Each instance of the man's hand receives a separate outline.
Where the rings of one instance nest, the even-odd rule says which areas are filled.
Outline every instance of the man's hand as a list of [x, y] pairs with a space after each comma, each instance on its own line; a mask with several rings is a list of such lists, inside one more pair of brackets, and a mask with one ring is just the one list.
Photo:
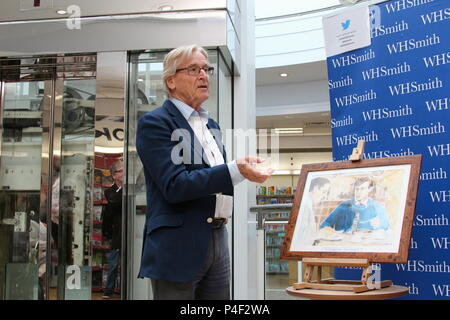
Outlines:
[[257, 163], [261, 163], [265, 161], [258, 157], [253, 157], [250, 156], [242, 158], [236, 160], [237, 165], [240, 172], [244, 177], [250, 181], [258, 183], [262, 183], [266, 181], [266, 179], [270, 177], [273, 173], [273, 169], [269, 169], [265, 172], [258, 170], [253, 165]]

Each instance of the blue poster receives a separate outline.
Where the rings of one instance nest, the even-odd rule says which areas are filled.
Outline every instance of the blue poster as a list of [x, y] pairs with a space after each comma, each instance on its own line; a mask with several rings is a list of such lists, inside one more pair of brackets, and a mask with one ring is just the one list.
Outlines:
[[[365, 140], [364, 159], [380, 158], [422, 154], [423, 158], [414, 222], [407, 264], [383, 264], [375, 266], [381, 270], [381, 280], [392, 280], [394, 284], [408, 287], [409, 294], [401, 299], [428, 299], [445, 300], [450, 298], [450, 230], [449, 226], [450, 212], [450, 0], [399, 0], [383, 2], [370, 7], [372, 45], [360, 49], [327, 58], [331, 113], [333, 161], [346, 161], [360, 138]], [[337, 279], [354, 279], [361, 276], [362, 272], [338, 267], [335, 271]]]

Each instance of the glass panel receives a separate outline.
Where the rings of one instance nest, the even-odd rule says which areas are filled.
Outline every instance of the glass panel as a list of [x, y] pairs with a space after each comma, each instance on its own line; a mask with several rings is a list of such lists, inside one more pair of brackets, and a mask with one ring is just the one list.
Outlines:
[[131, 56], [129, 91], [130, 89], [129, 100], [128, 129], [130, 140], [128, 141], [127, 160], [128, 177], [127, 177], [129, 201], [127, 210], [129, 213], [128, 218], [129, 232], [132, 236], [127, 241], [135, 245], [130, 247], [129, 257], [132, 259], [129, 263], [130, 276], [129, 280], [132, 285], [132, 290], [129, 297], [131, 299], [139, 297], [144, 298], [151, 298], [151, 293], [149, 281], [138, 280], [137, 277], [140, 265], [143, 240], [143, 227], [145, 223], [146, 207], [146, 191], [143, 167], [136, 151], [135, 140], [138, 119], [146, 113], [162, 105], [167, 96], [164, 90], [162, 79], [163, 61], [164, 57], [167, 52], [157, 52], [153, 53], [145, 53]]
[[[280, 221], [280, 223], [270, 223], [265, 222], [265, 237], [266, 275], [265, 298], [268, 300], [275, 300], [284, 299], [286, 295], [285, 290], [289, 285], [289, 263], [286, 261], [280, 261], [280, 255], [283, 241], [287, 227], [287, 223], [283, 223], [286, 221]], [[278, 214], [276, 213], [268, 215], [276, 216]]]
[[[96, 135], [95, 144], [95, 176], [94, 203], [95, 213], [102, 223], [95, 223], [95, 240], [93, 236], [93, 252], [96, 259], [103, 258], [101, 262], [97, 264], [93, 279], [95, 283], [93, 289], [97, 291], [103, 287], [103, 298], [112, 298], [117, 299], [127, 297], [127, 281], [123, 277], [127, 272], [127, 247], [124, 239], [128, 234], [128, 227], [126, 221], [127, 212], [122, 210], [123, 196], [125, 194], [123, 186], [123, 178], [125, 171], [123, 159], [125, 133], [125, 104], [126, 76], [124, 72], [128, 65], [126, 52], [102, 52], [97, 55], [97, 91], [95, 122]], [[96, 294], [92, 296], [96, 299]]]
[[[46, 266], [46, 230], [47, 224], [45, 212], [40, 212], [40, 202], [46, 200], [41, 195], [41, 153], [44, 142], [43, 133], [44, 88], [51, 91], [51, 82], [33, 81], [31, 82], [14, 82], [4, 83], [3, 110], [2, 124], [3, 128], [0, 170], [0, 300], [5, 298], [16, 299], [31, 299], [44, 298], [45, 287], [44, 282]], [[36, 289], [39, 277], [39, 290]]]
[[99, 296], [98, 291], [110, 295], [110, 298], [120, 298], [116, 294], [121, 295], [120, 274], [120, 261], [122, 245], [122, 214], [123, 178], [124, 172], [123, 157], [123, 153], [104, 153], [96, 152], [95, 157], [94, 209], [92, 242], [93, 266], [93, 276], [92, 289], [95, 298]]
[[[146, 195], [145, 182], [142, 164], [136, 152], [135, 142], [137, 121], [144, 114], [161, 106], [167, 97], [164, 88], [162, 79], [163, 63], [164, 57], [167, 52], [148, 52], [130, 56], [129, 106], [128, 123], [129, 137], [127, 154], [128, 176], [128, 195], [129, 229], [131, 237], [128, 241], [134, 244], [129, 253], [131, 260], [129, 268], [130, 272], [130, 280], [133, 290], [130, 294], [130, 298], [137, 297], [146, 297], [151, 298], [151, 291], [149, 287], [149, 283], [141, 280], [136, 280], [140, 264], [143, 238], [143, 227], [145, 223], [146, 205]], [[231, 79], [223, 66], [220, 72], [221, 79], [227, 78], [226, 91], [219, 104], [218, 88], [219, 80], [217, 73], [219, 69], [219, 59], [218, 50], [208, 50], [209, 60], [215, 71], [216, 75], [210, 78], [210, 96], [202, 107], [210, 112], [212, 118], [219, 122], [219, 106], [222, 102], [225, 108], [230, 108], [232, 99], [230, 85]], [[231, 127], [231, 109], [224, 113], [223, 123], [226, 129]]]
[[[211, 90], [210, 95], [210, 102], [217, 101], [217, 108], [218, 116], [215, 118], [219, 123], [222, 133], [222, 138], [227, 154], [227, 161], [231, 161], [235, 158], [233, 154], [233, 147], [234, 139], [229, 139], [234, 136], [231, 134], [227, 134], [232, 128], [232, 124], [233, 108], [232, 110], [233, 100], [232, 90], [233, 84], [233, 77], [218, 50], [214, 51], [210, 50], [209, 53], [210, 61], [218, 61], [215, 64], [216, 69], [215, 74], [218, 89]], [[234, 247], [232, 234], [234, 219], [230, 219], [226, 226], [229, 235], [228, 239], [228, 243], [230, 250]], [[233, 279], [233, 268], [231, 268], [231, 279]], [[231, 255], [231, 265], [233, 265], [233, 258]], [[249, 224], [249, 227], [254, 227], [254, 224]]]
[[91, 267], [87, 266], [80, 267], [75, 265], [66, 267], [66, 277], [65, 284], [66, 282], [65, 291], [65, 300], [91, 300], [91, 295], [92, 271]]
[[[91, 283], [90, 267], [92, 263], [91, 233], [94, 222], [92, 218], [93, 213], [92, 202], [94, 175], [94, 141], [95, 137], [94, 120], [94, 107], [96, 87], [95, 79], [84, 79], [80, 80], [65, 80], [63, 84], [63, 92], [62, 106], [55, 102], [55, 129], [57, 128], [58, 114], [61, 114], [57, 109], [62, 107], [62, 116], [58, 121], [62, 121], [62, 131], [55, 130], [55, 140], [61, 139], [60, 145], [55, 141], [54, 146], [56, 156], [60, 147], [61, 152], [60, 159], [54, 157], [54, 171], [52, 215], [52, 234], [57, 234], [58, 254], [58, 268], [53, 268], [53, 276], [58, 278], [58, 299], [90, 299]], [[55, 291], [55, 286], [51, 284], [51, 290]], [[62, 80], [57, 80], [57, 88]]]
[[[301, 279], [301, 265], [296, 261], [292, 261], [280, 260], [280, 256], [282, 249], [283, 241], [287, 230], [290, 212], [281, 210], [271, 213], [267, 213], [264, 225], [265, 233], [265, 268], [266, 272], [265, 285], [265, 300], [289, 300], [298, 298], [288, 295], [285, 289]], [[269, 201], [272, 203], [291, 203], [293, 196], [288, 195], [284, 196], [280, 195], [266, 196], [260, 195], [258, 199], [260, 204], [264, 201]]]
[[218, 91], [219, 81], [218, 72], [220, 72], [218, 66], [218, 50], [208, 50], [208, 60], [211, 66], [215, 67], [215, 72], [214, 76], [210, 76], [209, 97], [205, 102], [202, 107], [210, 113], [210, 117], [216, 121], [219, 122], [218, 115], [219, 106], [218, 101]]
[[38, 264], [18, 263], [12, 263], [6, 265], [6, 293], [5, 298], [8, 300], [37, 300], [38, 298]]

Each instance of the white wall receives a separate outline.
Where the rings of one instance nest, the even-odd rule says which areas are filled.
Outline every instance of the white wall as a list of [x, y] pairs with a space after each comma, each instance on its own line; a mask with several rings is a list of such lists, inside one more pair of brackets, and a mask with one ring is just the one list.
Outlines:
[[311, 15], [279, 20], [265, 21], [258, 22], [256, 26], [256, 64], [258, 68], [270, 67], [284, 65], [304, 63], [325, 59], [324, 40], [322, 26], [322, 13]]
[[263, 116], [300, 113], [319, 112], [330, 111], [329, 95], [328, 90], [328, 84], [326, 80], [318, 80], [316, 81], [278, 84], [257, 86], [256, 91], [257, 116]]
[[[285, 153], [280, 155], [280, 164], [278, 170], [301, 170], [302, 165], [311, 163], [332, 162], [332, 156], [331, 152], [302, 152], [300, 153]], [[273, 175], [262, 184], [259, 186], [289, 186], [296, 187], [298, 182], [299, 175]]]
[[[256, 299], [258, 290], [264, 290], [264, 288], [258, 288], [258, 284], [255, 270], [257, 269], [256, 262], [256, 224], [255, 215], [249, 213], [249, 207], [256, 205], [256, 188], [254, 183], [244, 181], [235, 187], [234, 192], [234, 209], [233, 224], [234, 228], [233, 269], [234, 299]], [[240, 76], [235, 78], [234, 104], [234, 129], [241, 129], [245, 130], [256, 127], [255, 88], [255, 69], [254, 58], [255, 54], [254, 41], [254, 0], [241, 1], [242, 20], [241, 31], [242, 68]], [[244, 153], [256, 154], [256, 146], [251, 150], [248, 145]], [[233, 158], [244, 156], [235, 150]]]

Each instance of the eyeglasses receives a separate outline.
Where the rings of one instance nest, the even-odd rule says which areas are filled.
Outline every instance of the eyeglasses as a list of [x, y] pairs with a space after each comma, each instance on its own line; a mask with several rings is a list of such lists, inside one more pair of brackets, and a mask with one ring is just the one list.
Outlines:
[[207, 66], [203, 67], [195, 66], [190, 66], [188, 67], [176, 69], [176, 72], [187, 70], [188, 75], [194, 76], [198, 76], [199, 75], [201, 70], [202, 70], [207, 74], [211, 76], [214, 74], [214, 67]]

